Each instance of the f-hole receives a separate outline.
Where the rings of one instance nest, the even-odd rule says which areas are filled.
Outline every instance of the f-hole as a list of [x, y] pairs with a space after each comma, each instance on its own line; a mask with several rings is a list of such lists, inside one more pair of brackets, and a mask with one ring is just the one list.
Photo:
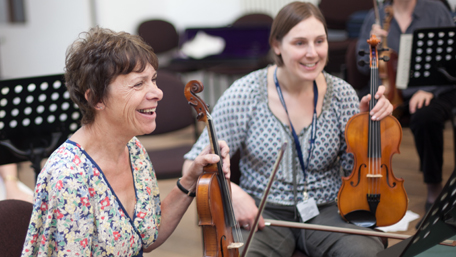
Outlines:
[[392, 188], [396, 187], [396, 182], [393, 182], [392, 186], [391, 184], [390, 186], [389, 175], [388, 166], [384, 164], [382, 164], [381, 167], [386, 169], [387, 183], [387, 185], [391, 188]]
[[359, 182], [360, 184], [361, 169], [362, 167], [366, 168], [367, 166], [366, 164], [362, 164], [359, 166], [358, 173], [358, 180], [356, 184], [357, 185], [352, 185], [354, 184], [353, 181], [350, 182], [351, 186], [355, 187], [358, 186]]
[[224, 234], [220, 239], [220, 247], [222, 255], [222, 257], [224, 257], [223, 245], [223, 241], [226, 241], [226, 237]]

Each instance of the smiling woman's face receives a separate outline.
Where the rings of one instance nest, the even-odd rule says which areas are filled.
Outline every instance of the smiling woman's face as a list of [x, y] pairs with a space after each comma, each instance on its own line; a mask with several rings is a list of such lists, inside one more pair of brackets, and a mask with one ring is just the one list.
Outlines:
[[157, 73], [155, 69], [149, 64], [143, 72], [134, 72], [124, 75], [119, 75], [109, 86], [106, 100], [104, 101], [106, 107], [100, 114], [105, 116], [104, 118], [117, 129], [121, 133], [127, 136], [134, 136], [148, 134], [154, 131], [156, 127], [156, 110], [158, 103], [163, 97], [163, 92], [157, 86], [156, 81]]
[[303, 20], [296, 25], [282, 38], [281, 42], [275, 41], [273, 47], [275, 54], [280, 55], [284, 63], [283, 68], [288, 70], [289, 74], [293, 74], [297, 78], [312, 82], [322, 71], [326, 65], [328, 53], [328, 45], [326, 32], [323, 24], [319, 20], [312, 16], [304, 20]]

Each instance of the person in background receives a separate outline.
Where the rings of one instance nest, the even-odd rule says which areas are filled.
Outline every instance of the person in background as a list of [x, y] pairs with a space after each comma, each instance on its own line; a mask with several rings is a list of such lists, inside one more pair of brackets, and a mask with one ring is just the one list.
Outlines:
[[[231, 184], [234, 209], [237, 221], [243, 228], [245, 240], [258, 212], [257, 206], [262, 197], [282, 142], [289, 142], [269, 193], [265, 209], [259, 223], [259, 228], [250, 246], [248, 256], [291, 256], [297, 248], [311, 256], [374, 256], [384, 248], [382, 241], [375, 237], [278, 227], [265, 227], [264, 218], [342, 227], [359, 228], [344, 221], [338, 213], [336, 199], [341, 183], [341, 169], [346, 176], [353, 170], [353, 155], [346, 152], [345, 125], [355, 113], [369, 111], [370, 94], [359, 100], [355, 90], [346, 82], [323, 71], [328, 59], [327, 29], [324, 17], [318, 8], [308, 2], [292, 2], [281, 9], [273, 21], [269, 41], [275, 57], [275, 64], [253, 72], [234, 82], [224, 93], [213, 108], [212, 115], [218, 137], [227, 142], [232, 153], [240, 150], [240, 185]], [[371, 112], [372, 120], [379, 120], [391, 114], [393, 107], [383, 95], [384, 87], [380, 86], [374, 97], [379, 100]], [[185, 155], [184, 174], [190, 171], [192, 163], [208, 142], [208, 131], [204, 131], [189, 153]], [[312, 217], [306, 215], [317, 208], [319, 215]]]
[[13, 199], [20, 200], [28, 202], [33, 202], [33, 194], [25, 191], [20, 188], [18, 177], [17, 165], [13, 163], [14, 164], [10, 164], [0, 165], [0, 176], [3, 182], [4, 187], [5, 191], [5, 199]]
[[[187, 192], [195, 192], [196, 182], [205, 165], [219, 161], [220, 157], [209, 153], [209, 147], [202, 151], [193, 164], [162, 202], [153, 168], [146, 150], [135, 136], [151, 133], [155, 129], [158, 106], [163, 94], [156, 83], [158, 64], [157, 58], [152, 49], [140, 37], [123, 32], [115, 32], [98, 26], [83, 34], [69, 47], [66, 57], [65, 81], [72, 100], [79, 106], [82, 114], [82, 127], [78, 130], [51, 155], [39, 175], [36, 184], [33, 212], [21, 256], [139, 256], [160, 246], [172, 233], [193, 199]], [[226, 143], [221, 142], [221, 152], [227, 163], [222, 169], [229, 178], [229, 155]]]
[[[443, 145], [444, 147], [443, 132], [445, 124], [452, 116], [452, 109], [456, 107], [456, 85], [440, 86], [434, 86], [430, 85], [425, 87], [411, 87], [401, 91], [404, 102], [405, 116], [410, 116], [410, 122], [409, 126], [413, 134], [420, 161], [420, 169], [423, 173], [424, 181], [427, 187], [427, 194], [425, 206], [426, 211], [430, 208], [442, 190]], [[363, 22], [357, 46], [357, 51], [370, 49], [366, 41], [373, 34], [378, 37], [387, 36], [387, 46], [394, 51], [399, 52], [400, 35], [413, 33], [417, 29], [455, 26], [452, 16], [447, 7], [439, 0], [394, 0], [389, 3], [379, 10], [380, 20], [384, 19], [385, 15], [384, 8], [388, 5], [392, 5], [394, 16], [391, 21], [389, 31], [383, 30], [379, 25], [375, 24], [375, 15], [373, 10], [370, 11]], [[359, 70], [365, 74], [369, 74], [369, 66], [358, 66]], [[358, 56], [359, 60], [364, 59]]]

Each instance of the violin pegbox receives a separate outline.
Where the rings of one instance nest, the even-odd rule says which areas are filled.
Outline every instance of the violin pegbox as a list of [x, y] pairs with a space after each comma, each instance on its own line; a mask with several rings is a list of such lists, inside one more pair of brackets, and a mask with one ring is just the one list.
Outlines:
[[189, 105], [193, 107], [195, 110], [197, 114], [197, 120], [200, 121], [207, 121], [209, 113], [208, 105], [198, 96], [195, 94], [202, 92], [204, 88], [203, 84], [200, 81], [196, 80], [190, 80], [186, 85], [184, 89], [184, 94], [187, 99]]

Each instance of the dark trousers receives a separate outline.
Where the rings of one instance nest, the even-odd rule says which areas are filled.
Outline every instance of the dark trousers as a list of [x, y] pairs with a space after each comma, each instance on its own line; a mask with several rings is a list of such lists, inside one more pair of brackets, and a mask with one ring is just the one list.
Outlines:
[[413, 133], [416, 147], [420, 160], [420, 168], [423, 172], [424, 180], [425, 183], [438, 183], [442, 182], [443, 150], [444, 144], [443, 133], [446, 120], [447, 122], [452, 116], [451, 110], [456, 107], [456, 89], [451, 90], [453, 91], [446, 92], [432, 99], [429, 105], [417, 110], [410, 118], [410, 128]]

